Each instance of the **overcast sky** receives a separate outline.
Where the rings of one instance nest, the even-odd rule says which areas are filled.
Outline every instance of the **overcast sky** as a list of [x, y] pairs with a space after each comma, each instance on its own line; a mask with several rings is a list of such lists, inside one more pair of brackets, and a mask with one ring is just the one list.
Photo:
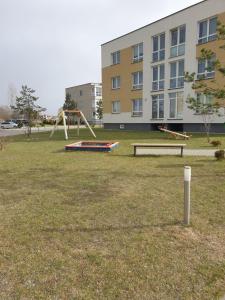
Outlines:
[[39, 104], [47, 108], [49, 114], [55, 114], [64, 101], [65, 87], [91, 82], [101, 82], [101, 50], [100, 45], [105, 42], [150, 23], [158, 19], [191, 5], [200, 2], [199, 0], [113, 0], [0, 0], [0, 105], [9, 105], [8, 93], [9, 85], [16, 87], [18, 94], [22, 85], [27, 85], [36, 90], [36, 95], [40, 97]]

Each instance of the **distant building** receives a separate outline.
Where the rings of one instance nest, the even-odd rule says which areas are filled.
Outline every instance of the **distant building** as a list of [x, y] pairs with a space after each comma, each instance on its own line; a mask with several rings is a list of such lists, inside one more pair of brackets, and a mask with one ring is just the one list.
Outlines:
[[102, 99], [102, 87], [101, 83], [86, 83], [88, 84], [84, 84], [71, 87], [65, 89], [65, 93], [71, 95], [71, 99], [77, 104], [77, 108], [82, 111], [89, 123], [93, 124], [97, 124], [101, 121], [96, 117], [97, 102]]
[[[199, 101], [205, 103], [213, 101], [211, 95], [196, 94], [191, 88], [191, 84], [184, 82], [184, 72], [195, 72], [199, 78], [204, 75], [206, 83], [214, 80], [219, 87], [224, 87], [224, 77], [212, 68], [212, 60], [208, 59], [202, 60], [199, 55], [202, 48], [215, 50], [215, 55], [224, 65], [225, 59], [224, 51], [220, 47], [220, 42], [217, 38], [217, 22], [225, 23], [225, 0], [205, 0], [145, 26], [117, 38], [102, 45], [102, 78], [104, 109], [104, 127], [108, 129], [125, 129], [156, 130], [158, 126], [164, 124], [168, 129], [182, 131], [201, 131], [203, 127], [203, 121], [201, 115], [190, 110], [186, 102], [187, 96], [198, 97]], [[212, 125], [212, 132], [224, 132], [225, 116], [214, 118]]]

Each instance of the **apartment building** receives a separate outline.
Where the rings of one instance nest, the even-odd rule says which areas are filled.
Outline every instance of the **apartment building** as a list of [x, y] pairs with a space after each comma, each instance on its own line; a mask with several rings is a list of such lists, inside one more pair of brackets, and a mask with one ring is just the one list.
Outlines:
[[[218, 19], [225, 24], [225, 0], [205, 0], [164, 18], [117, 38], [102, 45], [102, 76], [104, 111], [104, 128], [109, 129], [117, 129], [156, 130], [159, 125], [166, 124], [169, 129], [173, 130], [198, 132], [202, 130], [203, 124], [202, 116], [188, 108], [186, 101], [189, 96], [193, 97], [197, 96], [189, 83], [184, 82], [184, 72], [195, 72], [196, 76], [205, 75], [206, 81], [214, 78], [218, 86], [225, 86], [224, 77], [219, 73], [207, 68], [211, 62], [199, 60], [200, 51], [203, 47], [213, 50], [220, 61], [225, 65], [225, 51], [220, 48], [221, 41], [218, 41], [216, 28]], [[221, 109], [221, 116], [213, 118], [212, 131], [217, 132], [225, 132], [225, 124], [224, 109]], [[212, 101], [212, 98], [198, 94], [200, 101]]]
[[71, 99], [76, 103], [77, 108], [81, 110], [90, 124], [99, 124], [100, 120], [98, 118], [96, 114], [97, 104], [98, 101], [102, 100], [102, 87], [101, 83], [88, 83], [84, 84], [71, 87], [65, 89], [65, 93], [71, 95]]

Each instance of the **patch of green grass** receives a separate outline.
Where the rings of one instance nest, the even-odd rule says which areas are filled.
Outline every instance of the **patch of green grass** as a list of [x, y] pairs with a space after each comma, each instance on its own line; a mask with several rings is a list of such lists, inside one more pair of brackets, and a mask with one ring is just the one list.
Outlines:
[[[0, 215], [1, 221], [0, 254], [0, 299], [172, 299], [217, 299], [225, 293], [225, 220], [224, 216], [225, 208], [225, 167], [224, 162], [217, 162], [214, 158], [165, 156], [155, 157], [132, 157], [133, 150], [130, 144], [134, 142], [168, 142], [166, 135], [162, 133], [107, 131], [96, 129], [97, 138], [101, 140], [115, 140], [120, 142], [119, 148], [110, 153], [74, 152], [63, 152], [64, 145], [73, 141], [92, 139], [88, 131], [82, 128], [80, 138], [76, 137], [75, 131], [70, 131], [70, 138], [68, 142], [63, 141], [63, 132], [59, 130], [50, 141], [47, 133], [33, 134], [30, 140], [23, 136], [10, 137], [5, 150], [0, 152]], [[183, 165], [191, 165], [193, 173], [191, 227], [182, 226], [183, 212]], [[209, 147], [204, 136], [194, 135], [187, 143], [189, 148]], [[220, 135], [219, 139], [225, 144], [225, 137]]]

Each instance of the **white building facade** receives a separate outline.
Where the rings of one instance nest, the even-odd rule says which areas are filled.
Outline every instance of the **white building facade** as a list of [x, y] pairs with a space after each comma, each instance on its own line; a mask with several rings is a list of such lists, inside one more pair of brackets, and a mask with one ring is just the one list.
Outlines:
[[90, 124], [98, 124], [102, 121], [100, 120], [99, 120], [97, 115], [96, 113], [98, 102], [102, 100], [102, 87], [101, 83], [88, 83], [84, 84], [71, 87], [65, 89], [65, 93], [70, 95], [72, 100], [76, 103], [76, 107], [83, 112], [86, 118]]
[[[214, 80], [221, 86], [225, 86], [224, 78], [216, 72], [209, 72], [206, 68], [210, 62], [203, 62], [199, 60], [200, 50], [204, 48], [212, 48], [222, 63], [225, 64], [225, 51], [219, 49], [219, 43], [216, 30], [218, 20], [225, 24], [225, 0], [206, 0], [118, 38], [102, 45], [102, 76], [104, 111], [104, 125], [106, 129], [124, 129], [155, 130], [160, 125], [164, 124], [172, 130], [187, 131], [201, 131], [203, 126], [202, 117], [188, 108], [186, 101], [189, 96], [196, 97], [190, 83], [184, 82], [184, 72], [195, 72], [197, 77], [204, 73], [207, 81]], [[220, 109], [222, 116], [213, 118], [212, 131], [219, 132], [225, 132], [225, 124], [224, 109]], [[206, 102], [209, 99], [201, 99]]]

